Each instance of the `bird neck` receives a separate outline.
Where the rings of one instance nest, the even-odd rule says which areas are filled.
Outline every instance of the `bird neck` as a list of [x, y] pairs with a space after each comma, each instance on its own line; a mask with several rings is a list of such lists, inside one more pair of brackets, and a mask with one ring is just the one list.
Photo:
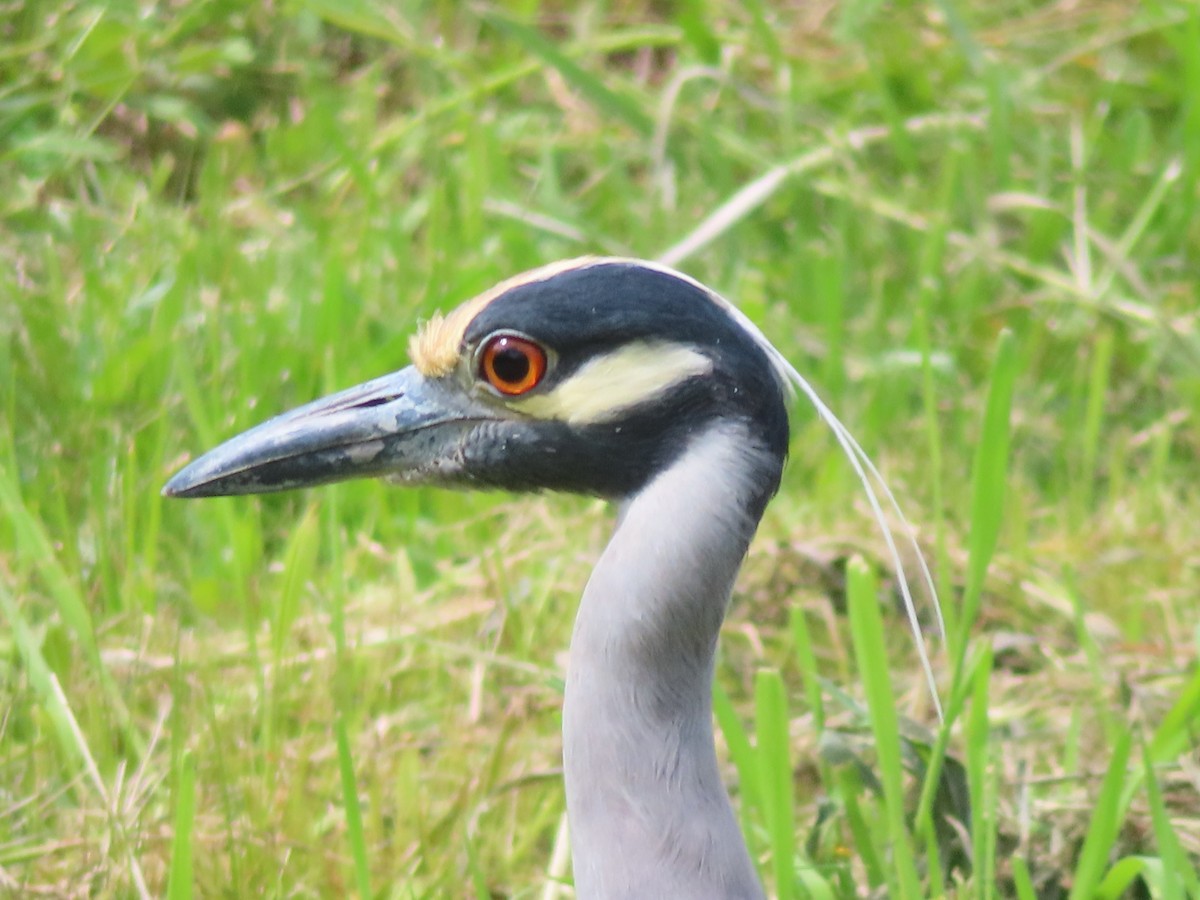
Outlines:
[[573, 635], [564, 705], [564, 770], [577, 896], [584, 898], [635, 896], [761, 897], [761, 889], [718, 771], [712, 731], [711, 693], [714, 653], [734, 580], [767, 500], [778, 485], [783, 459], [763, 448], [744, 427], [725, 424], [693, 437], [687, 450], [622, 508], [615, 533], [585, 588]]

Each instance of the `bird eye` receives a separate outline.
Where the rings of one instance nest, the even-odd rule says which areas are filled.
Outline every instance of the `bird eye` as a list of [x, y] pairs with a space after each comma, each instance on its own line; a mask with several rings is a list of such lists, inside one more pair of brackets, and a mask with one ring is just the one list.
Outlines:
[[499, 335], [488, 340], [480, 356], [480, 373], [490, 386], [505, 395], [516, 396], [524, 394], [536, 387], [541, 381], [545, 373], [547, 364], [546, 353], [540, 346], [525, 338], [513, 335]]

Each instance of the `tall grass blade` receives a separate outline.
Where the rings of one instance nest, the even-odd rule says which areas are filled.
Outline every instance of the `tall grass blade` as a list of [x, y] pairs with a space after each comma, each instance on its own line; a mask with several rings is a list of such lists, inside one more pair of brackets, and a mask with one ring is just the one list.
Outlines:
[[837, 900], [838, 896], [830, 882], [814, 869], [810, 868], [801, 868], [796, 874], [796, 878], [805, 894], [811, 900]]
[[491, 900], [493, 893], [489, 887], [483, 868], [480, 862], [475, 840], [469, 834], [465, 839], [465, 843], [467, 859], [467, 866], [474, 895], [477, 900]]
[[1096, 338], [1089, 371], [1085, 412], [1081, 441], [1082, 465], [1077, 489], [1076, 522], [1082, 522], [1092, 506], [1096, 480], [1097, 465], [1100, 457], [1101, 435], [1106, 397], [1109, 391], [1109, 381], [1115, 343], [1112, 329], [1104, 328]]
[[979, 442], [973, 463], [968, 568], [958, 626], [951, 638], [951, 652], [954, 663], [950, 708], [931, 754], [918, 809], [917, 828], [928, 836], [929, 818], [940, 780], [949, 738], [949, 730], [965, 697], [964, 677], [969, 634], [978, 613], [985, 575], [997, 545], [1008, 486], [1008, 465], [1010, 438], [1009, 424], [1013, 395], [1019, 364], [1015, 338], [1011, 331], [1001, 331], [992, 369]]
[[360, 802], [349, 741], [344, 718], [340, 715], [334, 720], [334, 725], [342, 787], [343, 801], [347, 827], [347, 837], [354, 864], [355, 880], [360, 900], [371, 900], [369, 877], [368, 854], [365, 840]]
[[805, 697], [818, 734], [824, 730], [825, 717], [820, 678], [815, 655], [812, 646], [803, 609], [795, 608], [789, 612], [790, 629], [801, 674], [804, 680]]
[[984, 646], [977, 665], [973, 667], [974, 679], [971, 706], [965, 731], [967, 768], [972, 804], [970, 821], [963, 823], [971, 831], [974, 895], [981, 900], [990, 900], [994, 895], [995, 863], [995, 792], [993, 788], [995, 778], [991, 764], [989, 715], [989, 685], [992, 672], [992, 655], [990, 646]]
[[1160, 886], [1161, 894], [1160, 900], [1186, 900], [1190, 898], [1200, 898], [1200, 880], [1195, 867], [1183, 849], [1165, 806], [1155, 770], [1148, 751], [1143, 746], [1143, 776], [1145, 780], [1147, 799], [1159, 855], [1162, 862], [1163, 876]]
[[195, 818], [195, 762], [192, 754], [186, 750], [180, 755], [175, 787], [172, 846], [166, 896], [171, 900], [189, 900], [193, 895], [193, 830]]
[[1012, 874], [1017, 900], [1037, 900], [1038, 895], [1034, 887], [1027, 863], [1023, 857], [1013, 856], [1011, 860]]
[[1142, 879], [1148, 888], [1152, 897], [1158, 898], [1163, 896], [1164, 866], [1160, 859], [1142, 856], [1127, 856], [1114, 863], [1092, 895], [1095, 900], [1119, 900], [1127, 896], [1136, 879]]
[[756, 673], [755, 696], [759, 788], [772, 848], [772, 861], [777, 897], [781, 900], [789, 900], [794, 896], [793, 861], [795, 838], [795, 821], [786, 693], [782, 678], [777, 670], [765, 669]]
[[857, 665], [864, 686], [877, 755], [894, 870], [894, 888], [897, 896], [906, 900], [918, 900], [922, 895], [905, 814], [902, 756], [898, 718], [887, 660], [888, 656], [874, 572], [856, 555], [847, 566], [847, 589], [850, 622]]
[[977, 616], [985, 577], [997, 544], [1008, 490], [1009, 426], [1012, 401], [1019, 363], [1015, 335], [1006, 329], [1000, 334], [990, 379], [981, 432], [972, 468], [972, 491], [970, 517], [969, 555], [961, 614], [953, 651], [957, 660], [956, 675], [960, 674], [962, 662], [965, 658], [967, 638]]
[[1104, 876], [1108, 858], [1117, 835], [1124, 821], [1122, 798], [1127, 775], [1126, 771], [1132, 743], [1132, 734], [1125, 729], [1117, 736], [1107, 770], [1093, 808], [1088, 830], [1075, 868], [1073, 884], [1067, 900], [1090, 900], [1095, 897]]
[[1154, 730], [1148, 749], [1149, 760], [1155, 765], [1173, 760], [1186, 749], [1194, 744], [1196, 730], [1200, 722], [1200, 667], [1194, 668], [1191, 675], [1180, 694]]
[[285, 645], [300, 608], [301, 597], [312, 578], [316, 565], [316, 557], [319, 540], [319, 528], [318, 507], [311, 504], [290, 534], [284, 556], [284, 581], [279, 594], [272, 621], [272, 643], [274, 664], [278, 667], [282, 661]]
[[[867, 883], [873, 893], [880, 891], [888, 880], [881, 852], [886, 850], [885, 846], [877, 847], [867, 820], [867, 812], [859, 799], [863, 786], [858, 769], [853, 765], [844, 765], [835, 769], [833, 775], [836, 791], [841, 800], [848, 828], [859, 858], [866, 872]], [[872, 805], [869, 800], [867, 809], [871, 810]]]
[[[735, 709], [727, 692], [718, 684], [714, 684], [713, 705], [714, 714], [738, 774], [743, 812], [744, 826], [750, 824], [746, 819], [746, 812], [750, 809], [764, 810], [759, 785], [760, 776], [757, 755], [745, 727]], [[750, 828], [746, 828], [747, 833], [752, 833]]]

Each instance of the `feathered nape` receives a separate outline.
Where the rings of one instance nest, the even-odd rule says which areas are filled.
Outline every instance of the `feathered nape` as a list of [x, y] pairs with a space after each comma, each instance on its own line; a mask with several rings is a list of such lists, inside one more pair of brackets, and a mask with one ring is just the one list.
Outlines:
[[935, 584], [914, 532], [890, 488], [874, 463], [848, 429], [821, 398], [815, 389], [765, 336], [757, 326], [735, 305], [688, 276], [666, 266], [648, 265], [691, 283], [707, 293], [762, 349], [770, 361], [781, 385], [790, 398], [794, 399], [798, 390], [810, 401], [819, 416], [832, 432], [862, 485], [891, 557], [897, 575], [909, 625], [913, 634], [927, 683], [939, 721], [943, 721], [943, 712], [933, 671], [905, 567], [897, 545], [896, 537], [879, 499], [879, 491], [901, 524], [904, 539], [913, 549], [935, 613], [939, 635], [945, 639], [945, 625]]

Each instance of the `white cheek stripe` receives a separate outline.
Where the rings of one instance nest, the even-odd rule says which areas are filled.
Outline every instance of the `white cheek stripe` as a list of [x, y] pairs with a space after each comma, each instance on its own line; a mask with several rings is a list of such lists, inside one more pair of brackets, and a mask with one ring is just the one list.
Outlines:
[[572, 375], [551, 391], [511, 401], [510, 405], [521, 412], [540, 418], [560, 420], [573, 425], [584, 425], [609, 421], [632, 407], [664, 395], [670, 388], [692, 377], [708, 374], [712, 369], [712, 360], [691, 347], [672, 343], [635, 342], [621, 347], [582, 366]]

